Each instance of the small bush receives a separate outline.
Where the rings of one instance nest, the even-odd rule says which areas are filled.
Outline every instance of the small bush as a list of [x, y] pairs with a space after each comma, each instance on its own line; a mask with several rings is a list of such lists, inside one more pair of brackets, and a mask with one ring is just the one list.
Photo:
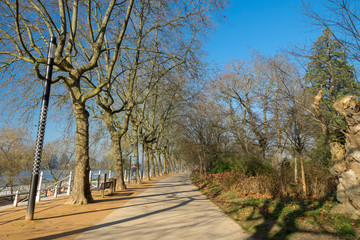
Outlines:
[[231, 171], [231, 167], [229, 163], [223, 162], [219, 162], [217, 163], [213, 166], [213, 167], [211, 171], [214, 174], [219, 173], [223, 173]]
[[239, 158], [237, 162], [235, 163], [234, 168], [238, 171], [239, 171], [248, 176], [268, 175], [273, 173], [273, 168], [271, 162], [263, 159], [261, 157], [253, 156], [244, 156], [243, 158]]
[[351, 237], [356, 237], [357, 235], [356, 231], [349, 225], [343, 225], [337, 228], [336, 229], [337, 233], [339, 233], [341, 235]]

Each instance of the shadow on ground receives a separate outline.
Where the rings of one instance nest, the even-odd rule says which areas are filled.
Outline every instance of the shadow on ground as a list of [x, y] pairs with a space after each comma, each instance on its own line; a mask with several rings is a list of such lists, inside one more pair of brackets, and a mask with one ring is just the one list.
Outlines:
[[[66, 232], [46, 236], [38, 238], [34, 238], [30, 240], [40, 240], [55, 239], [59, 238], [66, 237], [77, 234], [82, 233], [89, 230], [102, 228], [134, 220], [147, 217], [151, 215], [157, 214], [175, 209], [180, 207], [186, 205], [194, 200], [192, 197], [187, 197], [187, 198], [186, 202], [185, 200], [180, 203], [170, 207], [140, 215], [115, 221], [102, 224], [96, 225], [92, 227], [83, 228]], [[163, 194], [166, 195], [168, 194]]]
[[[355, 239], [355, 234], [350, 230], [348, 232], [342, 232], [342, 237], [337, 233], [330, 229], [328, 224], [324, 224], [325, 218], [321, 218], [319, 211], [322, 211], [325, 203], [327, 203], [328, 197], [316, 201], [312, 201], [304, 199], [294, 199], [286, 198], [278, 200], [268, 199], [262, 201], [254, 199], [250, 199], [246, 201], [234, 203], [233, 201], [228, 207], [227, 205], [225, 212], [233, 216], [245, 209], [252, 209], [246, 216], [245, 221], [249, 224], [253, 224], [255, 232], [251, 237], [254, 239], [268, 240], [289, 239], [293, 235], [301, 236], [299, 239]], [[299, 219], [309, 219], [309, 224], [305, 227], [299, 225]], [[313, 217], [309, 217], [309, 214], [313, 214]], [[307, 236], [304, 238], [300, 238], [302, 236]]]

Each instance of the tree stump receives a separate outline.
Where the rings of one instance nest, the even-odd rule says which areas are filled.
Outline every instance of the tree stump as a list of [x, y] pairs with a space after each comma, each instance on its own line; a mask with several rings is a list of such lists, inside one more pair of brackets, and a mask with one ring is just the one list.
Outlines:
[[345, 146], [337, 142], [330, 143], [333, 165], [330, 171], [338, 178], [339, 182], [337, 188], [337, 198], [340, 204], [333, 208], [331, 212], [344, 214], [354, 219], [358, 219], [360, 216], [360, 101], [355, 96], [347, 96], [340, 99], [334, 103], [334, 109], [345, 118], [347, 127], [346, 131]]

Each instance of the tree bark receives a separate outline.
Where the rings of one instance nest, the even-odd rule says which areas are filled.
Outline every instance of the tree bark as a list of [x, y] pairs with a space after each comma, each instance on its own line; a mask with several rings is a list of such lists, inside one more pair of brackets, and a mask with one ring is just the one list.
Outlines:
[[330, 139], [329, 129], [328, 125], [323, 114], [323, 112], [320, 105], [321, 104], [321, 100], [324, 94], [322, 88], [315, 97], [313, 105], [312, 105], [315, 111], [315, 115], [316, 119], [320, 122], [320, 126], [322, 131], [322, 135], [324, 136], [324, 140], [326, 145], [329, 146], [329, 137]]
[[198, 153], [199, 159], [199, 168], [200, 174], [204, 174], [205, 173], [203, 164], [203, 160], [201, 154], [202, 153]]
[[115, 137], [111, 137], [112, 144], [114, 157], [115, 161], [115, 178], [117, 179], [116, 188], [117, 191], [124, 190], [126, 189], [126, 187], [124, 179], [124, 162], [122, 154], [121, 141], [121, 137], [119, 136], [113, 136]]
[[298, 153], [300, 165], [301, 175], [301, 180], [302, 192], [303, 196], [306, 196], [307, 194], [307, 189], [305, 175], [304, 165], [302, 153]]
[[152, 178], [156, 177], [156, 168], [154, 156], [153, 150], [151, 146], [151, 144], [150, 144], [148, 149], [149, 153], [150, 160], [151, 162], [151, 176]]
[[298, 183], [298, 162], [296, 156], [296, 154], [294, 154], [294, 179], [295, 183]]
[[140, 175], [140, 168], [139, 153], [138, 146], [139, 148], [139, 143], [137, 137], [137, 135], [135, 141], [133, 145], [133, 150], [134, 156], [136, 160], [136, 182], [139, 183], [141, 182]]
[[114, 176], [117, 180], [116, 186], [116, 190], [122, 190], [126, 189], [126, 187], [124, 179], [124, 164], [122, 156], [121, 140], [123, 135], [124, 135], [122, 131], [120, 134], [115, 127], [115, 124], [111, 114], [110, 113], [105, 111], [103, 120], [104, 120], [105, 125], [109, 132], [112, 146], [113, 153], [113, 157], [115, 164], [114, 172]]
[[159, 171], [158, 172], [159, 176], [163, 175], [164, 171], [162, 164], [161, 152], [159, 150], [158, 152], [157, 156], [158, 154], [159, 167]]
[[149, 152], [149, 144], [145, 142], [144, 144], [145, 160], [145, 167], [144, 172], [145, 170], [144, 177], [145, 181], [149, 181], [150, 179], [149, 171], [150, 171], [149, 160], [150, 162], [149, 157], [150, 159]]
[[166, 175], [170, 174], [170, 172], [169, 161], [168, 161], [166, 152], [163, 153], [164, 165], [164, 171]]
[[160, 166], [161, 164], [156, 155], [157, 155], [155, 151], [153, 149], [153, 157], [155, 164], [156, 168], [156, 172], [157, 176], [160, 176], [161, 175], [161, 171]]
[[89, 174], [90, 169], [89, 162], [89, 148], [88, 150], [89, 142], [89, 124], [88, 120], [89, 118], [89, 114], [85, 107], [85, 103], [74, 103], [73, 106], [76, 122], [76, 164], [75, 169], [74, 184], [72, 192], [68, 203], [78, 205], [86, 204], [94, 202], [91, 193], [90, 189]]

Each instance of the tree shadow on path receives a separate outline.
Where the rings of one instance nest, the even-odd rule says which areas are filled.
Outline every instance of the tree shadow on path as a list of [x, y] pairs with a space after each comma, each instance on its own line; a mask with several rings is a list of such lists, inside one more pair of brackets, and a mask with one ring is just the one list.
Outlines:
[[83, 233], [83, 232], [102, 228], [119, 224], [126, 222], [133, 221], [138, 219], [147, 217], [153, 215], [172, 210], [183, 206], [186, 205], [195, 200], [194, 198], [188, 196], [188, 200], [180, 203], [174, 206], [163, 209], [140, 215], [111, 222], [97, 225], [90, 227], [83, 228], [66, 232], [58, 234], [49, 235], [44, 237], [29, 239], [32, 240], [39, 240], [56, 239], [58, 238], [70, 236], [76, 234]]

